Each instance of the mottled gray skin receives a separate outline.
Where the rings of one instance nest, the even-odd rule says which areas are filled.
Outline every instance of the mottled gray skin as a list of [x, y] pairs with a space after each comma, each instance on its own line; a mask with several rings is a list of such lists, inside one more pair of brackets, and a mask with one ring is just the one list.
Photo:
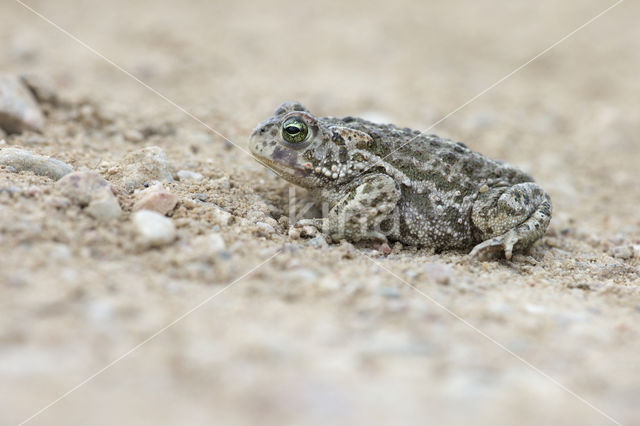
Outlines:
[[[298, 221], [298, 225], [314, 225], [331, 235], [333, 239], [394, 241], [431, 248], [437, 251], [452, 249], [472, 250], [470, 255], [481, 257], [504, 253], [506, 258], [511, 258], [512, 251], [526, 248], [543, 235], [550, 221], [552, 206], [548, 194], [525, 173], [503, 162], [489, 159], [468, 148], [462, 143], [387, 124], [378, 124], [356, 118], [314, 117], [299, 103], [289, 102], [278, 107], [274, 116], [261, 123], [251, 135], [250, 148], [256, 159], [290, 182], [308, 189], [314, 198], [329, 203], [330, 210], [325, 218]], [[309, 134], [303, 142], [292, 144], [282, 138], [282, 124], [292, 116], [308, 124]]]

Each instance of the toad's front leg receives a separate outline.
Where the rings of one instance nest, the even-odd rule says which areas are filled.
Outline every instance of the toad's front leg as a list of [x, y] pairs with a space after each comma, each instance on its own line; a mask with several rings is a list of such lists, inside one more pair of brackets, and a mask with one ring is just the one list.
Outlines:
[[347, 239], [352, 241], [369, 240], [386, 241], [386, 237], [380, 228], [380, 224], [386, 219], [390, 217], [400, 198], [400, 191], [395, 182], [390, 176], [382, 174], [369, 174], [360, 178], [358, 182], [346, 188], [338, 200], [328, 213], [326, 218], [318, 219], [303, 219], [297, 222], [297, 226], [313, 225], [336, 240]]

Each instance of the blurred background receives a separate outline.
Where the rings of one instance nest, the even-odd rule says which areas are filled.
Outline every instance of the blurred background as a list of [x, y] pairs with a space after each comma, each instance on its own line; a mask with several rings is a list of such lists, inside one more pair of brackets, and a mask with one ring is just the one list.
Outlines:
[[[638, 258], [614, 259], [607, 250], [617, 244], [640, 244], [639, 125], [640, 6], [635, 2], [623, 2], [445, 120], [440, 120], [615, 3], [601, 0], [569, 1], [356, 1], [58, 0], [26, 0], [45, 20], [14, 0], [4, 0], [0, 6], [0, 71], [45, 76], [63, 97], [96, 104], [124, 127], [141, 128], [148, 123], [171, 123], [175, 134], [157, 142], [177, 165], [190, 164], [231, 179], [230, 198], [240, 200], [234, 215], [250, 220], [251, 203], [264, 199], [283, 210], [287, 187], [242, 152], [112, 65], [118, 65], [243, 148], [252, 129], [284, 100], [299, 100], [316, 115], [363, 116], [423, 130], [454, 138], [491, 157], [506, 160], [530, 172], [553, 197], [554, 213], [547, 254], [534, 269], [460, 264], [459, 254], [437, 256], [412, 252], [391, 260], [388, 266], [407, 279], [418, 276], [421, 288], [622, 423], [640, 423], [636, 404], [640, 389], [638, 373]], [[611, 424], [610, 420], [516, 360], [373, 265], [332, 245], [320, 260], [313, 246], [289, 253], [174, 328], [37, 417], [28, 424], [372, 424]], [[55, 231], [73, 254], [64, 261], [51, 257], [44, 240], [25, 250], [19, 230], [3, 233], [0, 341], [0, 424], [18, 424], [210, 294], [288, 242], [286, 226], [278, 236], [258, 238], [240, 219], [224, 236], [233, 255], [223, 266], [217, 259], [205, 275], [188, 275], [180, 253], [192, 249], [189, 239], [206, 231], [195, 215], [180, 225], [182, 247], [132, 256], [121, 253], [116, 229], [112, 240], [98, 233], [101, 253], [83, 254], [80, 234], [103, 232], [65, 217]], [[11, 137], [6, 142], [62, 157], [79, 169], [113, 159], [133, 148], [126, 140], [89, 132], [63, 136], [47, 129], [40, 140]], [[4, 204], [20, 219], [22, 204]], [[18, 270], [26, 285], [11, 284]], [[34, 221], [40, 207], [28, 207]]]

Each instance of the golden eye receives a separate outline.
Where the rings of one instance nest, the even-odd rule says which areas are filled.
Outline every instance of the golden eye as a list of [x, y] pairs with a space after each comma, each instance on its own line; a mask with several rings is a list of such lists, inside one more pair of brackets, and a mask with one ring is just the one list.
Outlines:
[[306, 123], [298, 118], [294, 117], [288, 119], [283, 123], [282, 130], [282, 135], [285, 141], [292, 143], [299, 143], [305, 141], [309, 133], [308, 127]]

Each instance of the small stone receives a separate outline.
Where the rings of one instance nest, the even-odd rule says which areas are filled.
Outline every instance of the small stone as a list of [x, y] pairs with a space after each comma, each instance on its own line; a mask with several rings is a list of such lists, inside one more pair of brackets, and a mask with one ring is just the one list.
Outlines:
[[65, 176], [56, 183], [62, 194], [68, 198], [74, 203], [83, 207], [88, 206], [91, 201], [97, 198], [103, 198], [105, 194], [109, 193], [113, 195], [111, 191], [111, 185], [102, 176], [95, 172], [74, 172]]
[[262, 221], [268, 224], [274, 228], [274, 229], [278, 229], [279, 227], [279, 223], [273, 217], [267, 216], [262, 220]]
[[388, 243], [384, 242], [385, 243], [380, 244], [375, 247], [377, 251], [378, 251], [384, 255], [387, 256], [392, 253], [392, 250]]
[[156, 181], [169, 182], [173, 182], [173, 178], [170, 169], [166, 153], [160, 148], [156, 146], [151, 146], [129, 153], [122, 159], [121, 163], [125, 189], [131, 191], [142, 186], [146, 183], [150, 183]]
[[631, 259], [634, 255], [634, 251], [632, 246], [630, 245], [625, 245], [621, 246], [613, 247], [612, 252], [613, 257], [624, 260]]
[[294, 226], [289, 227], [288, 236], [292, 239], [296, 240], [301, 238], [301, 230], [298, 228]]
[[204, 176], [201, 174], [197, 172], [189, 171], [185, 170], [181, 170], [177, 172], [177, 175], [180, 181], [189, 182], [199, 182], [203, 180]]
[[231, 185], [229, 177], [225, 176], [224, 177], [212, 180], [211, 183], [214, 187], [225, 190], [229, 190]]
[[131, 130], [126, 130], [123, 134], [124, 138], [128, 141], [133, 143], [137, 143], [143, 141], [144, 139], [144, 134], [138, 130], [134, 129], [129, 129]]
[[221, 234], [217, 233], [213, 233], [208, 236], [207, 241], [209, 249], [213, 252], [216, 253], [226, 250], [226, 244], [224, 239]]
[[324, 249], [328, 247], [328, 244], [326, 238], [323, 234], [318, 234], [313, 238], [309, 240], [307, 244], [311, 246], [316, 248], [320, 248]]
[[343, 254], [342, 253], [342, 258], [347, 259], [352, 259], [356, 257], [356, 250], [353, 244], [345, 240], [341, 240], [340, 243], [340, 249], [342, 250]]
[[120, 218], [122, 211], [117, 199], [111, 194], [91, 201], [85, 210], [89, 215], [98, 220], [103, 221], [109, 221]]
[[182, 200], [182, 204], [185, 208], [190, 210], [195, 208], [199, 205], [195, 201], [189, 198], [183, 198]]
[[300, 228], [300, 236], [304, 238], [310, 238], [314, 237], [318, 235], [318, 229], [314, 226], [309, 225], [305, 225]]
[[142, 192], [142, 197], [137, 201], [135, 203], [132, 209], [133, 211], [148, 210], [154, 211], [164, 215], [169, 213], [176, 207], [179, 198], [174, 194], [164, 190], [161, 184], [157, 184]]
[[277, 223], [281, 228], [285, 229], [289, 227], [289, 220], [287, 216], [283, 215], [278, 218]]
[[94, 218], [103, 221], [108, 221], [116, 219], [123, 214], [117, 199], [112, 192], [110, 184], [96, 172], [76, 172], [67, 175], [58, 181], [56, 185], [60, 190], [62, 194], [74, 203], [84, 208], [87, 213]]
[[258, 228], [260, 233], [264, 235], [270, 235], [274, 233], [275, 233], [275, 229], [270, 224], [263, 222], [257, 222], [256, 225]]
[[26, 171], [30, 171], [37, 175], [46, 176], [54, 180], [58, 180], [68, 174], [73, 172], [73, 168], [69, 165], [59, 160], [53, 158], [32, 153], [28, 151], [16, 148], [0, 148], [0, 165], [13, 167], [17, 172]]
[[159, 213], [148, 210], [141, 210], [132, 214], [132, 220], [137, 236], [137, 240], [140, 245], [147, 248], [154, 247], [160, 247], [171, 243], [175, 240], [176, 234], [176, 230], [174, 224], [170, 219]]
[[211, 212], [213, 216], [215, 221], [220, 225], [222, 226], [226, 226], [230, 224], [233, 218], [233, 216], [229, 213], [217, 206], [214, 206]]
[[34, 97], [30, 91], [17, 76], [7, 75], [2, 75], [0, 78], [0, 128], [4, 129], [7, 133], [21, 133], [28, 130], [32, 131], [41, 132], [45, 124], [45, 120], [41, 110]]

